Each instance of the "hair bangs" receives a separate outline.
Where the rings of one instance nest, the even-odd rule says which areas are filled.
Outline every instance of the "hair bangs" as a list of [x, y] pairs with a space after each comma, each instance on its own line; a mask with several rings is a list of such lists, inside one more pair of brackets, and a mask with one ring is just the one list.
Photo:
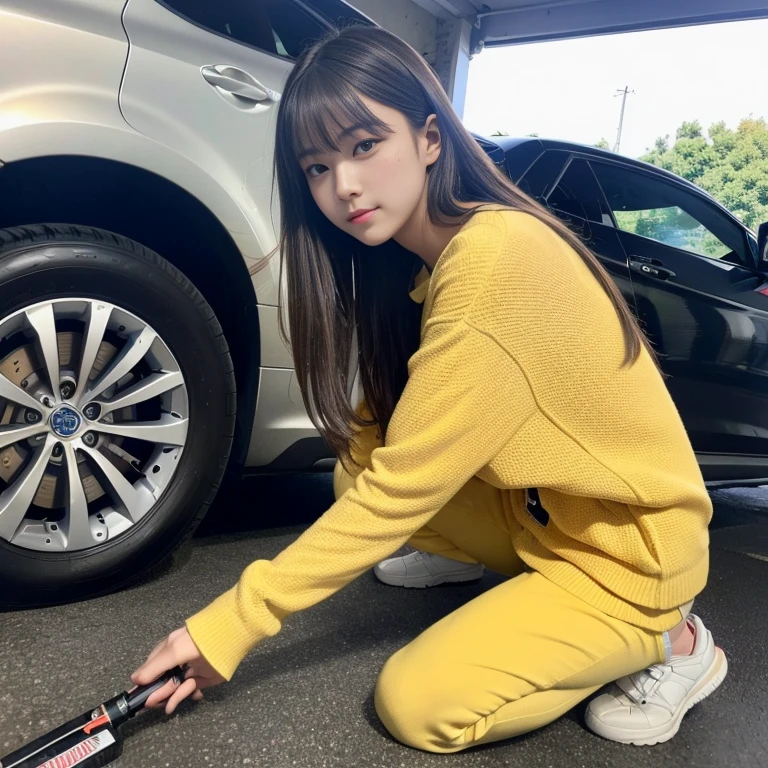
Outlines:
[[296, 91], [293, 95], [292, 108], [288, 116], [294, 153], [298, 160], [304, 155], [339, 151], [339, 142], [346, 130], [357, 129], [378, 135], [391, 132], [391, 127], [375, 116], [363, 102], [359, 92], [346, 80], [335, 74], [322, 72], [322, 66], [309, 71], [296, 85]]

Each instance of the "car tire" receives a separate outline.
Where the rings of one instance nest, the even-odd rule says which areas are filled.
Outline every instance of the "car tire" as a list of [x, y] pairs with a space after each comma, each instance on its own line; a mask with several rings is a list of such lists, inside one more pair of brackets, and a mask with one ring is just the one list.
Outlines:
[[[196, 529], [214, 498], [227, 465], [235, 427], [236, 393], [233, 365], [221, 327], [204, 297], [174, 265], [136, 242], [104, 230], [64, 224], [44, 224], [0, 230], [0, 373], [16, 362], [14, 349], [36, 349], [27, 358], [38, 361], [36, 372], [19, 385], [0, 380], [6, 388], [24, 386], [32, 380], [54, 392], [52, 369], [62, 376], [64, 340], [84, 358], [98, 311], [109, 313], [99, 350], [113, 355], [100, 372], [82, 375], [85, 397], [113, 370], [114, 377], [127, 366], [130, 348], [143, 333], [153, 346], [131, 371], [105, 391], [112, 392], [102, 406], [69, 407], [65, 397], [77, 384], [59, 384], [58, 401], [42, 396], [43, 405], [57, 409], [42, 412], [46, 431], [31, 448], [23, 442], [13, 444], [14, 454], [26, 454], [28, 467], [50, 441], [60, 458], [58, 468], [48, 459], [43, 480], [54, 477], [53, 488], [41, 502], [42, 480], [21, 524], [14, 530], [21, 507], [7, 500], [24, 466], [0, 482], [0, 606], [5, 609], [58, 604], [112, 592], [141, 579], [160, 564]], [[174, 389], [117, 410], [89, 423], [83, 414], [104, 412], [116, 398], [125, 403], [129, 389], [160, 381], [170, 370], [157, 359], [173, 367]], [[43, 348], [45, 334], [33, 322], [31, 342], [29, 320], [51, 317], [60, 365], [52, 368]], [[152, 423], [172, 426], [148, 440], [110, 434], [109, 430], [123, 429], [130, 436]], [[75, 513], [80, 514], [85, 503], [88, 525], [80, 525], [81, 542], [94, 535], [94, 546], [76, 546]], [[184, 402], [188, 412], [167, 413], [165, 402]], [[31, 416], [16, 416], [12, 428], [19, 430]], [[7, 413], [20, 411], [12, 401], [0, 399]], [[78, 336], [78, 311], [86, 312]], [[153, 467], [141, 463], [147, 456], [157, 459]], [[126, 420], [123, 414], [140, 412], [146, 415]], [[151, 411], [160, 421], [141, 421]], [[77, 356], [73, 350], [69, 364], [76, 370]], [[98, 440], [97, 448], [88, 448], [85, 440]], [[81, 432], [90, 425], [105, 432]], [[0, 452], [0, 471], [8, 460]], [[79, 424], [75, 437], [65, 433]], [[145, 505], [139, 518], [137, 498]], [[160, 449], [169, 434], [173, 443]], [[115, 474], [117, 466], [128, 486]], [[124, 322], [115, 331], [109, 323]], [[3, 533], [3, 513], [12, 510], [7, 516]], [[134, 326], [139, 330], [124, 338]]]

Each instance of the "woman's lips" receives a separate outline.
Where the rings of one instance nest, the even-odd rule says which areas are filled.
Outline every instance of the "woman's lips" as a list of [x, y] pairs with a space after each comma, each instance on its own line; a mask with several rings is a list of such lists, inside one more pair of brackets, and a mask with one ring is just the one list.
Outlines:
[[357, 215], [349, 219], [349, 222], [355, 224], [368, 222], [377, 209], [375, 208], [364, 211]]

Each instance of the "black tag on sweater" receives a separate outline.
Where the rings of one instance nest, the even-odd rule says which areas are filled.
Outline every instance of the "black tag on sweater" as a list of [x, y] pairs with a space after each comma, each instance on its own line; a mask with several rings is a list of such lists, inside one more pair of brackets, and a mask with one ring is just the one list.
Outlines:
[[529, 513], [540, 525], [545, 526], [549, 523], [549, 514], [543, 507], [540, 500], [538, 489], [526, 489], [526, 506]]

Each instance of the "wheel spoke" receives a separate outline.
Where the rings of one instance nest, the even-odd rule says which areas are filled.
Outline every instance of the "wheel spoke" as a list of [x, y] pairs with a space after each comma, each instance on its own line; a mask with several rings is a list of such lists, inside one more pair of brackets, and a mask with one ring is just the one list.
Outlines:
[[47, 431], [46, 424], [42, 423], [27, 425], [5, 425], [0, 428], [0, 449], [4, 448], [17, 442], [28, 439]]
[[[21, 449], [24, 462], [11, 474], [7, 485], [0, 483], [0, 538], [24, 549], [42, 552], [81, 552], [122, 535], [152, 511], [178, 469], [180, 454], [188, 441], [189, 428], [187, 383], [173, 352], [146, 321], [108, 301], [67, 296], [20, 308], [0, 323], [0, 338], [10, 338], [23, 328], [31, 360], [39, 375], [25, 381], [0, 373], [0, 409], [7, 406], [9, 413], [0, 425], [0, 453]], [[35, 503], [37, 496], [48, 495], [52, 471], [67, 485], [52, 496], [59, 513], [42, 520]], [[89, 480], [98, 481], [105, 495], [100, 514], [93, 512], [88, 489]], [[70, 324], [79, 326], [73, 333], [73, 355], [60, 346], [57, 332]], [[84, 419], [80, 425], [63, 408], [55, 426], [51, 418], [64, 400]], [[61, 375], [74, 376], [73, 386], [67, 385], [66, 399], [61, 391]], [[150, 461], [151, 473], [142, 475], [142, 461]], [[126, 420], [124, 416], [138, 407], [141, 416]], [[85, 408], [90, 402], [99, 406], [98, 413]], [[94, 478], [83, 476], [86, 467], [93, 470]], [[134, 468], [126, 476], [123, 460]], [[79, 429], [73, 436], [66, 436], [69, 427]], [[93, 433], [103, 435], [96, 446]], [[113, 326], [120, 339], [113, 339]], [[96, 419], [86, 419], [84, 410]]]
[[111, 489], [113, 502], [123, 507], [131, 521], [135, 523], [143, 516], [141, 497], [137, 491], [115, 466], [98, 450], [82, 445], [81, 448], [100, 469]]
[[157, 335], [151, 328], [145, 327], [141, 332], [135, 335], [131, 339], [121, 351], [114, 362], [104, 374], [83, 396], [83, 401], [88, 401], [94, 399], [128, 373], [144, 356], [149, 350]]
[[0, 373], [0, 396], [10, 401], [41, 412], [45, 414], [46, 416], [50, 414], [51, 409], [38, 401], [3, 375]]
[[19, 477], [0, 495], [0, 537], [11, 541], [23, 520], [34, 497], [37, 492], [40, 482], [49, 462], [53, 448], [57, 440], [53, 435], [49, 435], [45, 443], [31, 458]]
[[61, 527], [66, 539], [66, 549], [81, 549], [93, 546], [96, 542], [92, 534], [89, 522], [88, 505], [78, 467], [76, 450], [73, 444], [65, 441], [64, 448], [67, 466], [68, 490], [68, 499], [66, 507], [67, 516]]
[[26, 316], [29, 323], [37, 335], [39, 345], [42, 351], [45, 364], [51, 388], [51, 393], [56, 400], [59, 396], [59, 389], [60, 381], [58, 343], [53, 309], [53, 305], [49, 303], [25, 311]]
[[113, 309], [112, 305], [92, 301], [90, 305], [90, 315], [86, 332], [77, 383], [77, 387], [72, 399], [73, 403], [78, 406], [88, 381], [88, 377], [92, 370], [95, 363], [100, 346], [103, 340], [104, 334]]
[[114, 399], [107, 402], [99, 401], [101, 408], [100, 418], [112, 411], [140, 403], [162, 394], [184, 384], [184, 380], [180, 371], [165, 373], [154, 373], [131, 387]]
[[132, 438], [168, 445], [183, 446], [185, 442], [188, 429], [188, 420], [175, 418], [169, 414], [164, 414], [158, 421], [113, 424], [97, 422], [90, 425], [91, 430], [116, 436]]

